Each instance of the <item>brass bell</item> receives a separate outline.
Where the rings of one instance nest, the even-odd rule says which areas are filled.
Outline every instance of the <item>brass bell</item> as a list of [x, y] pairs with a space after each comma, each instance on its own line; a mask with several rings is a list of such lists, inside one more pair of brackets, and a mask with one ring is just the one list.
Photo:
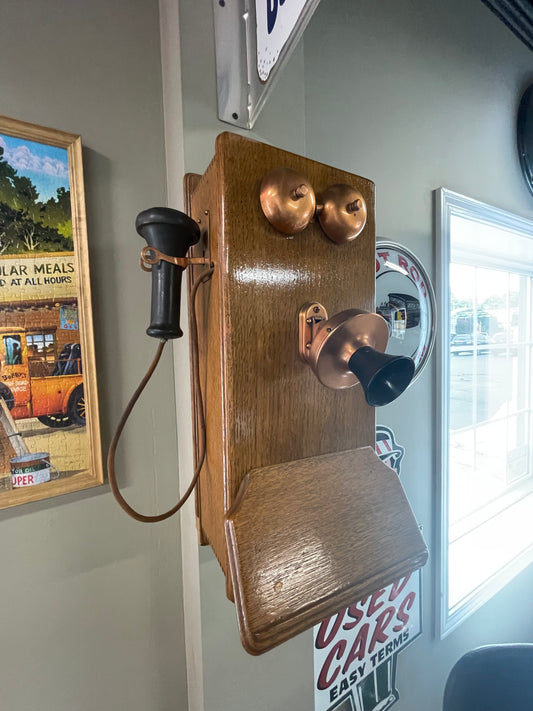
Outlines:
[[340, 244], [354, 240], [361, 232], [365, 226], [367, 218], [367, 206], [362, 194], [357, 189], [345, 184], [336, 184], [327, 188], [321, 196], [320, 203], [317, 207], [317, 216], [322, 229], [333, 242]]
[[278, 167], [269, 172], [264, 178], [260, 188], [260, 200], [263, 212], [273, 227], [280, 232], [287, 235], [292, 235], [305, 229], [314, 217], [316, 206], [316, 202], [314, 190], [308, 180], [296, 171], [285, 167]]

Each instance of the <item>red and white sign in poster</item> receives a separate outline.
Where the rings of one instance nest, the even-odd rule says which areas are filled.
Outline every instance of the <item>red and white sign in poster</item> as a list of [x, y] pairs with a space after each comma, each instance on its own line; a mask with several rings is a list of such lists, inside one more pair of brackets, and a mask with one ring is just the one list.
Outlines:
[[420, 571], [416, 571], [359, 602], [348, 607], [316, 626], [314, 631], [315, 711], [385, 711], [399, 698], [395, 683], [396, 654], [421, 634]]
[[[396, 670], [397, 654], [421, 634], [421, 571], [418, 570], [340, 611], [314, 628], [314, 655], [315, 711], [386, 711], [398, 700], [399, 694], [396, 685]], [[400, 464], [404, 454], [404, 448], [396, 443], [392, 429], [379, 425], [376, 430], [376, 451], [379, 457], [400, 474]]]

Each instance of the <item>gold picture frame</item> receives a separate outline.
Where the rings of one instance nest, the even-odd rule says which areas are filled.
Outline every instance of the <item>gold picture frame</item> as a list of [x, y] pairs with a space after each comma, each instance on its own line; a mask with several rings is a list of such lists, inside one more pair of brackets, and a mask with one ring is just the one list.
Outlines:
[[86, 223], [81, 136], [0, 116], [0, 509], [96, 486], [103, 483]]

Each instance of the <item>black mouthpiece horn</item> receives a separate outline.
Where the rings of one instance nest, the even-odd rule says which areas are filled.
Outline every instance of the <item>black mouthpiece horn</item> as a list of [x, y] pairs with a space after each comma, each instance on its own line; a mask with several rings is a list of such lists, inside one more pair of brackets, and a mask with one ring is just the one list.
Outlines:
[[388, 404], [394, 400], [408, 387], [413, 377], [415, 369], [414, 361], [410, 357], [389, 355], [378, 351], [368, 346], [363, 346], [354, 352], [348, 363], [349, 368], [359, 380], [364, 390], [367, 403], [375, 408]]

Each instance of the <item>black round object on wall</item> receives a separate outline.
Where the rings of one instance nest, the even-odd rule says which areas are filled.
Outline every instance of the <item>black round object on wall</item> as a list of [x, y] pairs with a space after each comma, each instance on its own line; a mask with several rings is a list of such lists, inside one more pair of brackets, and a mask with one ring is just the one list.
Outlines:
[[525, 180], [531, 192], [533, 193], [533, 84], [527, 88], [522, 97], [519, 107], [517, 121], [517, 140], [520, 163]]

